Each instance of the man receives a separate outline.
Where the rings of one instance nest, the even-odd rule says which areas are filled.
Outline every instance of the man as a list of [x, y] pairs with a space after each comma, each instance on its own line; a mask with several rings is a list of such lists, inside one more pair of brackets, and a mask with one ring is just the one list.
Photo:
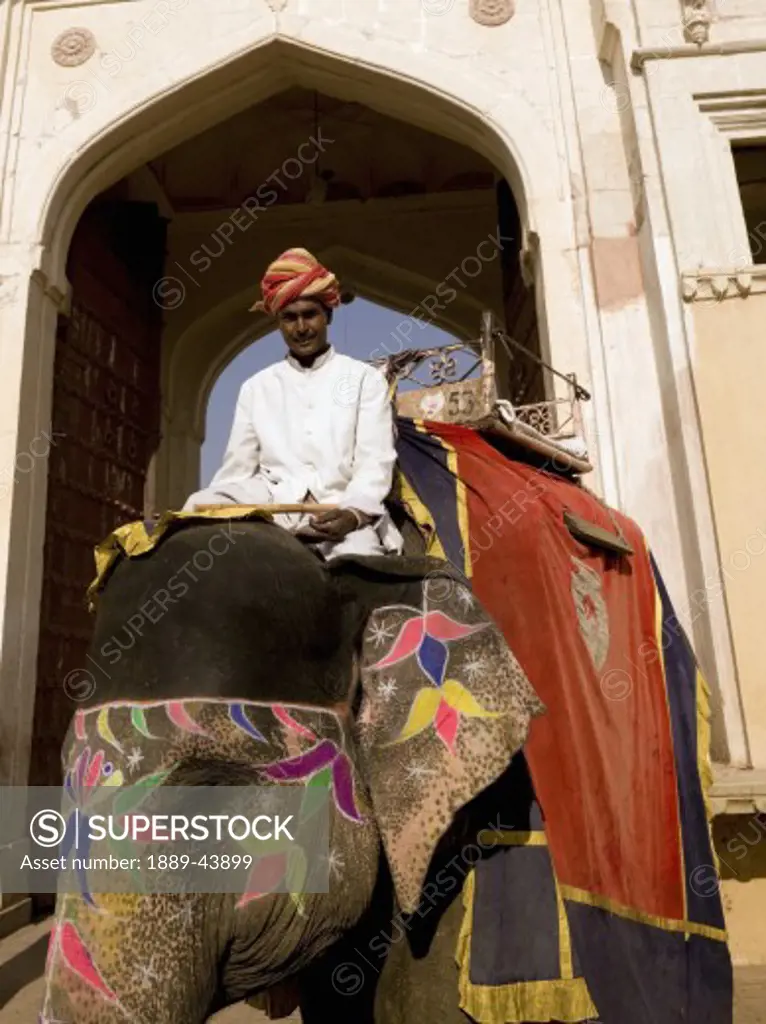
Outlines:
[[386, 380], [378, 370], [336, 351], [327, 339], [334, 308], [340, 304], [340, 289], [336, 277], [303, 248], [288, 250], [269, 266], [261, 283], [263, 299], [250, 308], [263, 310], [275, 318], [288, 348], [286, 358], [249, 378], [240, 389], [232, 430], [222, 465], [207, 489], [190, 496], [183, 509], [206, 503], [258, 504], [312, 502], [337, 505], [336, 509], [310, 517], [276, 516], [278, 523], [317, 543], [324, 557], [345, 554], [378, 554], [402, 551], [402, 540], [383, 504], [391, 489], [396, 456], [392, 410]]

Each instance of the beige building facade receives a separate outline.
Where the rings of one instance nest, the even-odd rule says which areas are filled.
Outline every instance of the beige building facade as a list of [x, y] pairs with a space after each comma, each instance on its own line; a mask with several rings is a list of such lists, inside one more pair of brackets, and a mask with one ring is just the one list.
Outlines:
[[[304, 245], [325, 259], [358, 293], [402, 313], [401, 337], [411, 336], [424, 307], [435, 323], [461, 338], [476, 337], [482, 310], [490, 309], [514, 335], [588, 388], [584, 425], [594, 471], [587, 484], [642, 525], [713, 692], [714, 806], [734, 957], [740, 963], [766, 963], [766, 856], [766, 691], [761, 644], [766, 603], [766, 427], [761, 408], [766, 355], [766, 12], [760, 0], [0, 0], [0, 775], [0, 785], [52, 781], [51, 741], [90, 678], [74, 678], [67, 666], [86, 636], [77, 581], [90, 576], [92, 546], [111, 519], [177, 507], [197, 485], [207, 397], [224, 365], [270, 327], [247, 313], [267, 261], [289, 245]], [[28, 912], [26, 900], [1, 911], [8, 927]]]

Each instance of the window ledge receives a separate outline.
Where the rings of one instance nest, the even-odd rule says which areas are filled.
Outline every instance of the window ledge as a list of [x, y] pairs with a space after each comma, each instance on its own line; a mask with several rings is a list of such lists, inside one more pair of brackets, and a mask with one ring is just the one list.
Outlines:
[[682, 272], [682, 292], [685, 302], [718, 301], [728, 298], [745, 298], [752, 294], [761, 294], [766, 292], [766, 263], [739, 267], [703, 268]]
[[651, 61], [712, 56], [734, 55], [763, 52], [766, 48], [766, 39], [733, 39], [716, 42], [709, 42], [698, 44], [693, 42], [672, 46], [643, 47], [635, 49], [631, 56], [631, 68], [636, 73], [640, 73], [646, 64]]
[[715, 816], [726, 815], [766, 813], [766, 769], [746, 769], [717, 764], [713, 766], [714, 781], [710, 794], [710, 800], [712, 811]]

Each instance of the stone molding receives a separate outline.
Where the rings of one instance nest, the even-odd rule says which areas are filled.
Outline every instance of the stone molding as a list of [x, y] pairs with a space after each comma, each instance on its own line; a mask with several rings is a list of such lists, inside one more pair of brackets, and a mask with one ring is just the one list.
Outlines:
[[512, 18], [515, 12], [515, 0], [470, 0], [470, 15], [476, 23], [486, 26], [496, 26], [504, 24]]
[[642, 47], [632, 51], [630, 66], [633, 72], [639, 73], [648, 62], [658, 60], [671, 60], [704, 56], [730, 56], [766, 52], [766, 39], [740, 39], [714, 43], [700, 44], [689, 43], [676, 46]]
[[766, 812], [766, 770], [737, 768], [726, 765], [713, 765], [713, 784], [710, 794], [710, 806], [714, 816], [743, 814], [750, 815]]
[[720, 301], [731, 298], [745, 298], [752, 294], [766, 294], [766, 265], [754, 265], [741, 268], [721, 268], [711, 269], [701, 268], [695, 271], [682, 272], [682, 293], [685, 302]]
[[[714, 93], [696, 98], [699, 111], [708, 117], [718, 130], [730, 139], [738, 138], [748, 140], [752, 137], [766, 135], [766, 88], [741, 93], [733, 92]], [[766, 41], [761, 47], [766, 52]]]
[[289, 0], [266, 0], [267, 4], [274, 13], [279, 13], [285, 9]]

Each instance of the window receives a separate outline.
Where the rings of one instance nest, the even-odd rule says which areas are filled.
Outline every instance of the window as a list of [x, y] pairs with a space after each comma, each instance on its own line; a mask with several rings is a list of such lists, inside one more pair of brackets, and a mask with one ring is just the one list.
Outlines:
[[746, 223], [753, 264], [766, 264], [766, 145], [741, 144], [733, 146], [733, 153], [740, 195]]

